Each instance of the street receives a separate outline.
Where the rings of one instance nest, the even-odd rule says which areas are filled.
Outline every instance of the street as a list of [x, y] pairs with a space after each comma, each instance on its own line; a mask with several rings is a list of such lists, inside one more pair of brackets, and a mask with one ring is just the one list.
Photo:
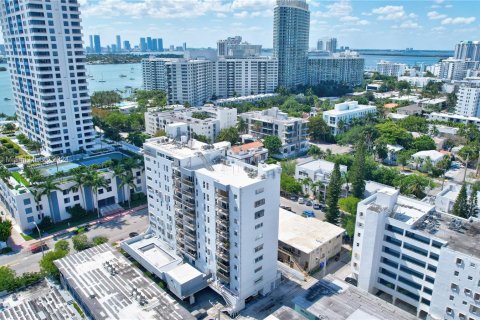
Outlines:
[[[115, 216], [105, 222], [90, 226], [90, 230], [86, 234], [90, 240], [95, 237], [100, 236], [104, 236], [108, 238], [110, 243], [114, 243], [128, 238], [131, 232], [143, 233], [148, 227], [148, 220], [147, 207], [131, 214]], [[42, 257], [42, 252], [32, 254], [29, 250], [28, 245], [19, 252], [0, 256], [0, 265], [9, 265], [19, 275], [26, 272], [34, 272], [39, 271], [39, 267], [38, 263]], [[49, 249], [46, 251], [53, 249], [56, 241], [64, 239], [70, 242], [71, 253], [74, 252], [71, 240], [73, 233], [69, 233], [64, 235], [45, 241]]]
[[302, 215], [303, 211], [305, 210], [309, 210], [314, 212], [315, 214], [315, 218], [316, 218], [323, 221], [325, 217], [325, 213], [320, 210], [314, 210], [312, 206], [307, 206], [303, 204], [299, 204], [297, 201], [293, 201], [289, 199], [282, 197], [280, 197], [280, 205], [283, 206], [290, 207], [292, 212], [296, 213], [297, 214]]

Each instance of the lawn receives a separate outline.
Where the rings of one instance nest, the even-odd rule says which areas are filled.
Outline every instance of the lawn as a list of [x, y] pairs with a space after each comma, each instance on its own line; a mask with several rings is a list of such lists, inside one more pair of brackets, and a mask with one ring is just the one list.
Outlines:
[[22, 184], [27, 187], [31, 185], [30, 184], [29, 181], [24, 178], [19, 172], [11, 172], [12, 177], [19, 183]]
[[35, 238], [29, 235], [28, 235], [21, 233], [22, 238], [26, 241], [34, 240]]

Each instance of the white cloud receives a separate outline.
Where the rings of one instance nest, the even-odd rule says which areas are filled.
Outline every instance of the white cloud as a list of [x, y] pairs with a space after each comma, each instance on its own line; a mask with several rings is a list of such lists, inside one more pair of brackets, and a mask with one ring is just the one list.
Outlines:
[[454, 18], [447, 18], [443, 20], [442, 20], [441, 24], [444, 25], [451, 25], [470, 24], [476, 21], [476, 17], [456, 17]]
[[339, 19], [341, 22], [345, 22], [345, 24], [352, 25], [368, 25], [369, 23], [369, 21], [352, 16], [345, 16]]
[[399, 25], [400, 30], [401, 29], [416, 29], [420, 28], [420, 25], [418, 23], [411, 20], [407, 20], [403, 22]]
[[398, 6], [386, 5], [388, 6], [380, 7], [376, 8], [372, 10], [372, 13], [378, 15], [378, 19], [381, 20], [395, 20], [402, 19], [406, 17], [406, 13], [403, 6]]
[[440, 4], [444, 2], [446, 0], [434, 0], [435, 3]]
[[276, 2], [275, 0], [234, 0], [231, 5], [231, 8], [235, 10], [240, 9], [240, 10], [245, 9], [256, 9], [256, 10], [264, 8], [273, 8]]
[[437, 32], [442, 32], [446, 30], [446, 28], [442, 26], [438, 26], [440, 27], [435, 27], [431, 29], [432, 31]]
[[427, 13], [427, 15], [430, 20], [434, 20], [443, 19], [447, 18], [447, 15], [438, 13], [437, 11], [431, 11]]
[[244, 10], [245, 11], [238, 12], [234, 14], [235, 17], [240, 18], [247, 18], [249, 16], [249, 12]]
[[353, 10], [350, 0], [339, 0], [335, 2], [326, 6], [327, 10], [325, 11], [322, 10], [313, 12], [312, 15], [318, 17], [338, 17], [347, 16], [351, 14]]

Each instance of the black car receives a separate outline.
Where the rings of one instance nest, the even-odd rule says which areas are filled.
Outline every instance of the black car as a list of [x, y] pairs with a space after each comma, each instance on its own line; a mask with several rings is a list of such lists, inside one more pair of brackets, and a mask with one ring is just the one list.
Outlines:
[[307, 206], [312, 206], [312, 201], [308, 200], [305, 202], [306, 207]]
[[345, 278], [345, 282], [346, 282], [354, 286], [357, 286], [358, 283], [357, 280], [351, 277], [347, 277]]
[[130, 239], [131, 238], [135, 237], [139, 235], [137, 232], [132, 232], [130, 233], [129, 234]]

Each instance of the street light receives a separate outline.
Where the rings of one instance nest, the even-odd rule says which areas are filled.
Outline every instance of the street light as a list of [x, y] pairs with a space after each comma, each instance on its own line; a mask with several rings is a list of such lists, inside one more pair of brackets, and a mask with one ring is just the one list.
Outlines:
[[39, 238], [41, 242], [41, 247], [42, 255], [42, 259], [44, 256], [44, 244], [42, 240], [41, 230], [39, 228], [36, 222], [34, 221], [33, 223], [35, 226], [39, 234]]

